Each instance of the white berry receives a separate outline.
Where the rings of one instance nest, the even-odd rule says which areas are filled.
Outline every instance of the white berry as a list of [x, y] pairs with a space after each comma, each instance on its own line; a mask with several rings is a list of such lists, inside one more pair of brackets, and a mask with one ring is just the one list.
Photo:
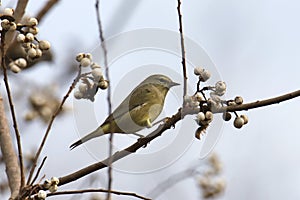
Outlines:
[[91, 60], [90, 59], [85, 57], [86, 58], [82, 58], [80, 62], [81, 66], [86, 67], [90, 65], [91, 64]]
[[51, 46], [50, 42], [45, 40], [41, 40], [40, 42], [39, 40], [39, 48], [42, 50], [49, 50]]
[[241, 128], [244, 124], [244, 119], [241, 117], [236, 117], [234, 121], [234, 127], [239, 128]]

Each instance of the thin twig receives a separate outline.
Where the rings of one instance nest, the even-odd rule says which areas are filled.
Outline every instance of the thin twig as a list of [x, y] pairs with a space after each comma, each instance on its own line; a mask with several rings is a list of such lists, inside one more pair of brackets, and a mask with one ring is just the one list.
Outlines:
[[36, 18], [39, 22], [42, 21], [43, 17], [48, 13], [59, 0], [50, 0], [46, 2], [44, 6], [40, 11], [39, 9], [38, 15], [37, 13]]
[[184, 98], [187, 94], [187, 76], [186, 63], [185, 48], [184, 41], [183, 26], [182, 22], [181, 5], [181, 0], [178, 0], [177, 10], [178, 12], [179, 25], [179, 29], [181, 41], [181, 55], [182, 59], [183, 75], [184, 80], [182, 81], [184, 82], [183, 87], [183, 96]]
[[79, 66], [78, 73], [77, 75], [66, 94], [63, 98], [63, 99], [59, 106], [55, 112], [52, 116], [50, 120], [47, 128], [42, 141], [35, 156], [33, 160], [33, 164], [31, 168], [27, 182], [27, 186], [30, 183], [35, 169], [37, 165], [37, 161], [41, 153], [46, 141], [50, 131], [52, 127], [52, 125], [56, 117], [60, 112], [62, 109], [65, 102], [69, 96], [72, 91], [75, 87], [77, 83], [80, 79], [81, 75], [81, 66]]
[[[199, 109], [185, 107], [185, 109], [180, 108], [176, 114], [166, 120], [164, 124], [162, 124], [155, 130], [147, 136], [143, 138], [141, 138], [136, 142], [128, 147], [120, 151], [115, 152], [112, 156], [86, 167], [71, 174], [59, 178], [59, 185], [63, 185], [72, 182], [89, 174], [96, 171], [107, 167], [107, 163], [111, 160], [114, 162], [135, 152], [139, 149], [143, 147], [162, 134], [166, 130], [174, 127], [176, 123], [182, 119], [187, 115], [196, 114], [199, 112]], [[280, 96], [260, 101], [256, 101], [251, 103], [233, 106], [226, 106], [211, 112], [216, 113], [222, 113], [226, 111], [230, 111], [230, 112], [243, 110], [247, 110], [270, 105], [278, 103], [292, 99], [300, 96], [300, 90], [299, 90]]]
[[172, 187], [176, 184], [186, 179], [202, 173], [202, 172], [197, 169], [198, 166], [193, 166], [193, 167], [186, 169], [185, 170], [172, 175], [170, 177], [158, 184], [148, 193], [151, 198], [156, 199], [163, 193], [167, 191], [168, 189]]
[[152, 200], [149, 198], [147, 198], [137, 194], [130, 192], [126, 192], [110, 190], [100, 189], [84, 189], [86, 190], [81, 190], [67, 191], [63, 191], [52, 193], [47, 194], [47, 197], [55, 196], [60, 195], [77, 194], [88, 193], [99, 192], [108, 193], [112, 193], [117, 195], [121, 195], [130, 196], [145, 200]]
[[[103, 51], [104, 57], [104, 65], [106, 73], [106, 77], [108, 81], [109, 85], [107, 95], [108, 111], [108, 115], [111, 115], [112, 111], [111, 98], [111, 84], [109, 76], [109, 71], [107, 55], [106, 43], [105, 42], [101, 19], [100, 13], [100, 9], [99, 4], [100, 4], [100, 0], [96, 0], [96, 4], [95, 4], [97, 20], [99, 30], [99, 34], [101, 45]], [[112, 185], [112, 160], [109, 160], [108, 165], [108, 187], [107, 200], [110, 200], [111, 198], [110, 189], [111, 191]], [[112, 126], [110, 126], [109, 149], [109, 157], [113, 156], [112, 155], [113, 149], [113, 138], [114, 134], [113, 133]], [[112, 121], [111, 117], [109, 123], [111, 124]]]
[[24, 168], [23, 155], [22, 151], [21, 138], [18, 127], [16, 115], [15, 111], [12, 97], [8, 79], [7, 70], [5, 62], [5, 39], [6, 31], [2, 30], [1, 33], [1, 50], [2, 54], [1, 61], [2, 68], [3, 70], [4, 80], [6, 91], [8, 97], [11, 114], [13, 122], [14, 132], [15, 130], [15, 135], [17, 140], [18, 156], [19, 157], [21, 181], [20, 190], [25, 184], [25, 179]]
[[35, 176], [30, 184], [31, 185], [35, 182], [39, 175], [41, 170], [44, 165], [45, 162], [47, 158], [47, 156], [45, 156], [42, 161], [42, 162], [39, 167]]

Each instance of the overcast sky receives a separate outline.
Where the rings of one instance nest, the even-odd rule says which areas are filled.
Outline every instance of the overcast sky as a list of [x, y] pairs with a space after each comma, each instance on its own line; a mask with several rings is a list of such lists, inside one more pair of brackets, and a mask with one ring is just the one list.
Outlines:
[[[245, 103], [272, 97], [299, 89], [300, 83], [299, 74], [300, 30], [298, 24], [300, 4], [297, 0], [283, 1], [284, 0], [209, 1], [189, 0], [182, 3], [182, 11], [187, 47], [189, 81], [192, 93], [196, 79], [192, 73], [194, 65], [201, 65], [212, 71], [212, 84], [217, 80], [224, 80], [227, 84], [226, 98], [233, 98], [237, 95], [244, 97]], [[225, 193], [220, 199], [228, 199], [232, 200], [299, 199], [300, 172], [299, 119], [300, 107], [298, 98], [290, 101], [241, 113], [248, 115], [250, 123], [238, 131], [231, 122], [223, 124], [217, 120], [216, 128], [209, 129], [205, 137], [220, 138], [214, 149], [221, 159], [224, 166], [223, 176], [228, 184]], [[141, 0], [124, 1], [120, 0], [101, 0], [101, 6], [104, 34], [110, 41], [108, 51], [111, 56], [111, 74], [115, 107], [131, 89], [150, 73], [166, 73], [180, 83], [181, 61], [177, 54], [179, 45], [176, 41], [178, 28], [177, 9], [177, 1]], [[197, 126], [189, 116], [173, 130], [169, 131], [146, 148], [139, 151], [137, 157], [115, 166], [113, 189], [124, 190], [146, 195], [155, 185], [199, 161], [201, 149], [205, 140], [199, 141], [193, 137]], [[92, 130], [106, 117], [105, 93], [101, 92], [98, 96], [95, 105], [85, 101], [78, 103], [72, 97], [68, 102], [69, 106], [74, 108], [66, 118], [58, 118], [54, 125], [43, 155], [49, 156], [44, 171], [46, 177], [61, 176], [93, 163], [98, 159], [105, 157], [106, 147], [101, 154], [95, 154], [93, 147], [99, 148], [99, 142], [104, 145], [105, 140], [96, 140], [85, 146], [70, 152], [68, 146], [86, 132]], [[49, 83], [56, 81], [57, 71], [64, 67], [66, 57], [73, 58], [71, 47], [75, 52], [98, 51], [98, 29], [95, 16], [94, 1], [60, 1], [40, 26], [40, 38], [51, 40], [57, 59], [51, 67], [44, 65], [36, 72], [29, 72], [24, 76], [40, 75], [38, 82]], [[199, 199], [200, 194], [193, 179], [188, 179], [177, 184], [161, 195], [158, 199]], [[165, 115], [171, 115], [177, 111], [181, 89], [177, 88], [168, 96]], [[39, 123], [34, 123], [27, 132], [25, 148], [39, 144], [40, 133], [33, 131], [41, 127]], [[115, 136], [119, 148], [129, 146], [135, 137]], [[44, 1], [31, 1], [28, 11], [34, 14]], [[98, 186], [106, 187], [106, 169], [99, 173]], [[80, 105], [93, 109], [92, 117], [80, 114]], [[42, 74], [53, 74], [46, 82]], [[184, 146], [176, 143], [183, 136]], [[84, 119], [80, 122], [87, 126], [79, 125], [79, 115]], [[125, 80], [126, 84], [119, 84], [120, 80]], [[113, 199], [129, 199], [117, 196]], [[74, 184], [75, 189], [80, 186]], [[145, 163], [141, 164], [144, 157]]]

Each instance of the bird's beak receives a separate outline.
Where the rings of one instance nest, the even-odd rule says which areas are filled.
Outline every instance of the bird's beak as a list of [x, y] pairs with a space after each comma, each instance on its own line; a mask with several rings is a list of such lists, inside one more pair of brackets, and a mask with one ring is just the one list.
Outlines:
[[170, 88], [174, 86], [180, 85], [180, 84], [175, 82], [171, 82], [169, 85]]

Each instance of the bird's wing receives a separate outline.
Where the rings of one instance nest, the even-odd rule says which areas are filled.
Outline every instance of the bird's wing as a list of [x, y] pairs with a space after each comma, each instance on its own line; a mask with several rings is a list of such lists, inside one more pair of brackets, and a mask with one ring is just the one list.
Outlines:
[[[136, 87], [123, 101], [113, 112], [112, 114], [107, 117], [103, 124], [108, 123], [112, 120], [115, 119], [117, 119], [124, 115], [126, 113], [134, 109], [138, 109], [142, 106], [152, 98], [153, 98], [153, 95], [151, 95], [151, 86], [147, 84], [144, 84], [144, 85]], [[133, 98], [134, 100], [134, 101], [132, 100]]]

